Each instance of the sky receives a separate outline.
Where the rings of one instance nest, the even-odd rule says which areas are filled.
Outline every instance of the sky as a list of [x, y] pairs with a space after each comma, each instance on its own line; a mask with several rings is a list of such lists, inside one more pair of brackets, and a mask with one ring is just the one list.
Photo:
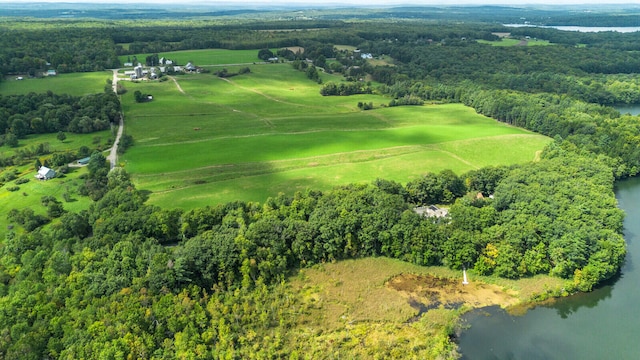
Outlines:
[[[638, 4], [638, 0], [220, 0], [216, 3], [229, 4], [240, 4], [244, 5], [273, 3], [276, 4], [303, 4], [307, 5], [318, 4], [362, 5], [385, 5], [408, 4], [431, 5], [491, 5], [496, 4], [517, 6], [528, 5], [578, 5], [599, 4], [603, 5], [608, 4]], [[36, 2], [59, 3], [125, 3], [129, 4], [140, 3], [148, 3], [185, 4], [196, 5], [200, 4], [205, 5], [214, 6], [216, 2], [200, 0], [0, 0], [0, 2], [11, 3], [31, 3]]]

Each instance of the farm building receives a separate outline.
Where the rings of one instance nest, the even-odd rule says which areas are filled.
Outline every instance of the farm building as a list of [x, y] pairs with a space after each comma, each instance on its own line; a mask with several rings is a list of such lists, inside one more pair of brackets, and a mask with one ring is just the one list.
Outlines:
[[443, 218], [448, 216], [448, 210], [446, 209], [441, 209], [434, 205], [428, 205], [430, 206], [426, 206], [418, 207], [414, 208], [414, 212], [415, 212], [420, 215], [427, 217], [432, 217]]
[[56, 172], [53, 170], [47, 167], [43, 166], [41, 166], [38, 171], [38, 173], [34, 176], [37, 178], [41, 180], [47, 180], [52, 178], [56, 176]]
[[90, 157], [87, 157], [80, 159], [77, 161], [79, 165], [87, 165], [89, 163], [90, 159]]

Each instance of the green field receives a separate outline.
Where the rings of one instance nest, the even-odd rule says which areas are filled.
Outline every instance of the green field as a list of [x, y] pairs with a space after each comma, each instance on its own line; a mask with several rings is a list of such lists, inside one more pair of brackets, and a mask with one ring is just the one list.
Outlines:
[[100, 72], [61, 74], [59, 75], [33, 79], [25, 77], [24, 80], [16, 80], [16, 77], [7, 77], [5, 81], [0, 82], [0, 94], [4, 95], [25, 94], [30, 92], [41, 93], [49, 91], [58, 94], [68, 94], [76, 96], [99, 93], [103, 92], [106, 84], [106, 80], [112, 78], [112, 71], [102, 71]]
[[[288, 65], [272, 64], [251, 66], [252, 73], [224, 80], [208, 74], [178, 76], [172, 81], [149, 83], [126, 83], [129, 93], [123, 97], [126, 120], [126, 132], [134, 137], [136, 144], [119, 160], [132, 175], [139, 188], [152, 191], [150, 202], [163, 206], [187, 208], [236, 200], [261, 201], [280, 192], [291, 194], [295, 191], [309, 188], [322, 189], [354, 182], [368, 182], [378, 178], [392, 179], [404, 183], [427, 172], [451, 169], [459, 173], [489, 165], [529, 162], [551, 139], [509, 126], [476, 114], [473, 109], [457, 104], [410, 107], [381, 107], [390, 99], [377, 95], [361, 95], [346, 97], [322, 97], [319, 93], [319, 86]], [[153, 102], [136, 104], [131, 94], [136, 90], [153, 95]], [[361, 111], [356, 106], [359, 101], [374, 103], [375, 110]]]
[[91, 149], [102, 148], [104, 149], [112, 147], [113, 136], [110, 130], [105, 130], [86, 134], [80, 134], [65, 132], [66, 139], [62, 142], [56, 138], [58, 133], [40, 134], [34, 134], [28, 135], [23, 139], [19, 139], [19, 146], [15, 148], [1, 147], [0, 152], [3, 156], [13, 156], [16, 152], [25, 148], [29, 148], [44, 143], [49, 144], [49, 149], [51, 153], [68, 151], [75, 152], [82, 146], [86, 146]]
[[[238, 50], [216, 49], [208, 49], [204, 50], [198, 50], [178, 51], [162, 53], [157, 53], [160, 58], [164, 57], [172, 60], [180, 65], [184, 65], [190, 62], [198, 66], [229, 64], [240, 64], [258, 62], [263, 62], [258, 57], [258, 50]], [[144, 64], [146, 57], [153, 54], [138, 54], [126, 56], [119, 56], [120, 63], [124, 63], [132, 59], [136, 56], [138, 61]]]

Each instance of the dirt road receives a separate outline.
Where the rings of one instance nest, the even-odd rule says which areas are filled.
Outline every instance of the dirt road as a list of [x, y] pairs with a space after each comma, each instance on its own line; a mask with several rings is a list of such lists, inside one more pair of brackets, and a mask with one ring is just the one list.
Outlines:
[[[121, 112], [120, 116], [119, 125], [115, 140], [113, 145], [110, 150], [109, 154], [107, 157], [107, 159], [110, 163], [111, 170], [115, 167], [117, 163], [117, 155], [118, 145], [123, 132], [124, 126], [123, 115]], [[118, 73], [119, 69], [113, 69], [113, 75], [112, 86], [113, 90], [117, 95], [117, 91]]]

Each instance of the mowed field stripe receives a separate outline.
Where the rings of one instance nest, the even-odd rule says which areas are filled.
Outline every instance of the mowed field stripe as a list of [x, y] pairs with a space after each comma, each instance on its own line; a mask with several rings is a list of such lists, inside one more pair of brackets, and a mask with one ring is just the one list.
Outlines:
[[[203, 167], [186, 170], [163, 173], [160, 181], [156, 175], [141, 175], [134, 177], [139, 181], [146, 183], [153, 192], [152, 198], [162, 199], [156, 195], [171, 193], [181, 193], [186, 190], [193, 189], [215, 188], [217, 183], [226, 188], [229, 181], [239, 181], [243, 183], [275, 176], [294, 188], [299, 188], [301, 183], [315, 182], [322, 183], [318, 180], [310, 180], [308, 176], [315, 177], [319, 174], [336, 172], [341, 174], [328, 181], [331, 185], [343, 178], [366, 182], [372, 171], [378, 173], [378, 177], [383, 177], [405, 182], [429, 171], [436, 171], [449, 168], [458, 172], [476, 169], [482, 166], [472, 159], [466, 159], [436, 145], [405, 146], [373, 151], [360, 151], [302, 158], [258, 163], [228, 164]], [[449, 148], [461, 145], [478, 145], [484, 142], [504, 143], [507, 148], [515, 141], [524, 141], [528, 136], [544, 143], [549, 139], [538, 135], [514, 135], [488, 137], [484, 139], [465, 140], [439, 144]], [[532, 159], [535, 155], [535, 145], [528, 154]], [[266, 194], [271, 186], [267, 186], [261, 191]], [[420, 159], [419, 163], [407, 160]], [[295, 175], [302, 171], [306, 176]], [[255, 184], [250, 187], [261, 188]], [[358, 179], [358, 173], [363, 175]]]

